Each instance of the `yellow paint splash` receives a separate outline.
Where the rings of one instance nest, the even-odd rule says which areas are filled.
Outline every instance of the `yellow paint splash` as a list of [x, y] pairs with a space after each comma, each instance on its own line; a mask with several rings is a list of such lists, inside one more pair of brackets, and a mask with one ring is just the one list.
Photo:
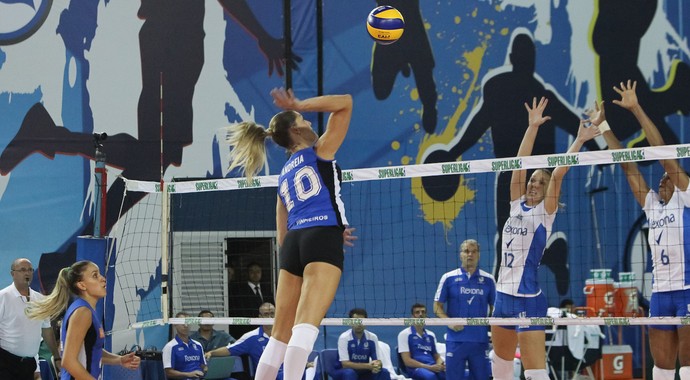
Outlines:
[[[452, 91], [459, 96], [459, 103], [455, 111], [447, 120], [446, 126], [441, 135], [426, 135], [421, 142], [418, 151], [416, 162], [421, 163], [422, 156], [432, 144], [447, 144], [457, 135], [459, 128], [458, 124], [461, 117], [468, 109], [468, 105], [473, 94], [481, 89], [479, 82], [479, 74], [490, 36], [485, 36], [484, 41], [474, 49], [463, 54], [464, 60], [457, 63], [464, 66], [472, 73], [471, 77], [467, 76], [463, 78], [465, 82], [471, 78], [470, 82], [461, 84], [465, 91], [461, 90], [459, 84], [457, 90]], [[434, 200], [423, 190], [421, 178], [412, 178], [412, 193], [418, 201], [426, 221], [431, 224], [442, 223], [446, 232], [452, 228], [452, 222], [456, 219], [466, 203], [474, 200], [476, 191], [468, 187], [464, 177], [460, 177], [460, 184], [455, 194], [448, 201], [441, 202]]]

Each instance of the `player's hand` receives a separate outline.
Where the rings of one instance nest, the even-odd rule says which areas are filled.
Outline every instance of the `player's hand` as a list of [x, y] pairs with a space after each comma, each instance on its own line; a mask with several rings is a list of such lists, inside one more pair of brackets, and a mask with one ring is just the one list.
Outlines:
[[639, 105], [638, 99], [636, 95], [636, 88], [637, 82], [635, 81], [628, 80], [627, 83], [621, 82], [619, 87], [614, 86], [613, 89], [621, 96], [621, 100], [613, 100], [613, 103], [622, 107], [629, 110]]
[[580, 124], [578, 130], [577, 139], [584, 143], [585, 142], [597, 136], [601, 135], [601, 133], [598, 126], [590, 123], [588, 127], [586, 120], [580, 120]]
[[434, 372], [436, 373], [440, 372], [445, 371], [445, 366], [442, 364], [437, 364], [431, 365], [429, 369]]
[[300, 99], [296, 98], [292, 90], [293, 89], [284, 90], [286, 89], [282, 88], [274, 88], [270, 93], [273, 98], [273, 101], [275, 105], [284, 110], [299, 110], [299, 105]]
[[204, 355], [205, 359], [208, 360], [212, 357], [212, 355], [210, 351], [208, 353], [207, 351]]
[[543, 112], [548, 104], [548, 99], [544, 97], [541, 98], [537, 104], [537, 97], [534, 97], [531, 108], [528, 103], [524, 103], [525, 108], [528, 112], [528, 122], [530, 127], [538, 127], [546, 122], [552, 118], [549, 116], [543, 116]]
[[605, 116], [604, 105], [604, 101], [599, 102], [598, 104], [596, 100], [594, 103], [594, 108], [588, 109], [584, 112], [588, 117], [587, 121], [594, 125], [598, 126], [606, 120]]
[[120, 362], [122, 367], [133, 370], [139, 368], [140, 362], [141, 362], [141, 358], [137, 356], [136, 356], [134, 352], [131, 352], [127, 354], [120, 357]]
[[349, 247], [353, 247], [354, 245], [354, 241], [358, 239], [358, 237], [354, 235], [353, 234], [356, 229], [357, 228], [351, 227], [346, 227], [343, 232], [343, 241], [345, 246]]
[[200, 378], [204, 377], [204, 372], [200, 370], [197, 370], [190, 372], [191, 376], [190, 377], [196, 378]]

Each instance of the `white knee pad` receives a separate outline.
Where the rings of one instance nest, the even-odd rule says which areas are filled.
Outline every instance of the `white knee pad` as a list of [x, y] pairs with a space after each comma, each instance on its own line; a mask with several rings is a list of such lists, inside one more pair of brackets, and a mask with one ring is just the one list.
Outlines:
[[690, 366], [684, 366], [679, 369], [679, 375], [681, 380], [690, 380]]
[[495, 352], [491, 360], [491, 366], [494, 380], [512, 380], [513, 378], [514, 365], [512, 360], [508, 361], [498, 357]]
[[264, 350], [263, 354], [261, 356], [259, 363], [264, 363], [274, 368], [278, 368], [282, 365], [287, 347], [287, 344], [271, 337], [270, 337], [267, 345]]
[[319, 333], [319, 329], [311, 324], [304, 323], [296, 325], [292, 328], [292, 336], [288, 344], [289, 347], [298, 347], [308, 352], [311, 352]]
[[[675, 370], [669, 370], [660, 368], [654, 365], [653, 370], [653, 380], [674, 380], [675, 378]], [[689, 368], [687, 367], [682, 367], [685, 368]]]

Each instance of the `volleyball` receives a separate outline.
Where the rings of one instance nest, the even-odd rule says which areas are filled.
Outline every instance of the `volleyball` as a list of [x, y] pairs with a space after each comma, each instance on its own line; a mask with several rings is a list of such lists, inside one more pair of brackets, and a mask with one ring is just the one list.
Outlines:
[[391, 44], [398, 40], [402, 35], [404, 31], [404, 19], [401, 13], [394, 7], [385, 5], [374, 8], [369, 14], [367, 20], [367, 30], [372, 39], [376, 42], [383, 45]]

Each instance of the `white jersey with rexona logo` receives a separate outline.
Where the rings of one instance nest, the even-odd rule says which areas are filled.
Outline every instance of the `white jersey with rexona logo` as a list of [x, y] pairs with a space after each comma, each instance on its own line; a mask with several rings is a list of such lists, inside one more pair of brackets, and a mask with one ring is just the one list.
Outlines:
[[344, 205], [340, 197], [341, 171], [335, 160], [324, 160], [318, 157], [313, 148], [305, 148], [294, 153], [288, 160], [284, 166], [279, 177], [279, 195], [288, 212], [288, 230], [298, 229], [319, 226], [346, 226], [348, 223], [345, 217]]
[[541, 291], [538, 282], [538, 276], [537, 272], [546, 244], [551, 232], [556, 213], [548, 215], [545, 209], [543, 201], [533, 207], [526, 205], [524, 196], [517, 200], [511, 201], [510, 216], [503, 227], [502, 236], [502, 255], [500, 269], [496, 286], [497, 292], [520, 297], [533, 297], [539, 295]]
[[675, 188], [674, 193], [668, 203], [664, 204], [659, 196], [655, 191], [650, 189], [646, 196], [643, 209], [646, 215], [649, 227], [648, 238], [652, 253], [653, 271], [653, 279], [652, 292], [666, 292], [686, 289], [690, 289], [690, 269], [688, 265], [690, 258], [690, 187], [685, 191]]

